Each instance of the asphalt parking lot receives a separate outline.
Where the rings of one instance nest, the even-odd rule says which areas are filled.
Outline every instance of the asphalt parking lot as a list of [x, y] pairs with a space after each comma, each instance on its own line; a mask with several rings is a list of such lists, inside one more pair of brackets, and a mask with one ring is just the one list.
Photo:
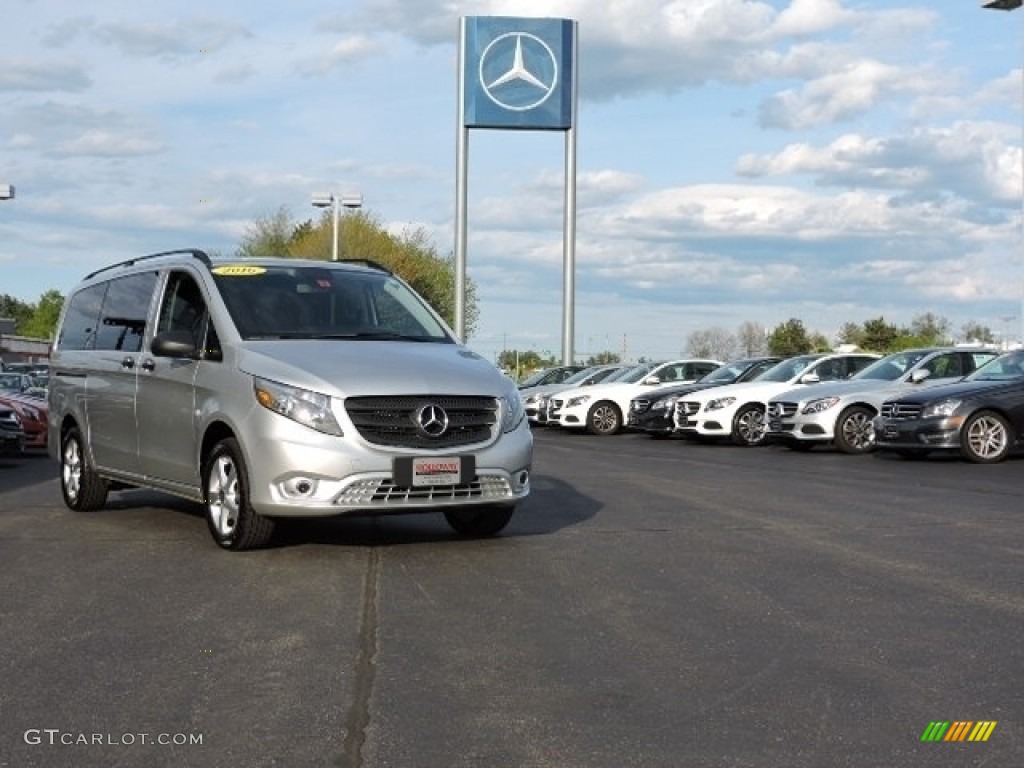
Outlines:
[[[1014, 766], [1024, 764], [1024, 589], [1024, 524], [1020, 494], [1024, 457], [985, 467], [937, 457], [928, 461], [651, 440], [638, 434], [602, 438], [540, 430], [536, 434], [533, 494], [501, 537], [484, 541], [456, 541], [440, 516], [315, 521], [291, 524], [273, 548], [252, 553], [224, 553], [212, 542], [197, 506], [147, 491], [116, 493], [102, 512], [72, 513], [61, 503], [56, 464], [46, 458], [0, 459], [0, 766], [147, 766], [644, 767]], [[921, 742], [922, 733], [935, 721], [997, 722], [985, 742]]]

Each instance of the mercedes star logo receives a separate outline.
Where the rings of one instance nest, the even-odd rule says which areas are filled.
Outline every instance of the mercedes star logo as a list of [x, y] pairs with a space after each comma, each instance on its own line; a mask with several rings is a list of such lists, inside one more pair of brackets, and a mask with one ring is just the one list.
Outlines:
[[444, 409], [435, 404], [427, 404], [418, 408], [414, 416], [414, 421], [419, 432], [426, 437], [439, 437], [445, 433], [449, 424], [448, 417]]
[[536, 108], [548, 99], [555, 90], [558, 80], [558, 68], [556, 56], [549, 46], [537, 36], [523, 32], [510, 32], [495, 38], [485, 49], [480, 57], [479, 78], [485, 94], [496, 104], [511, 111], [526, 111]]

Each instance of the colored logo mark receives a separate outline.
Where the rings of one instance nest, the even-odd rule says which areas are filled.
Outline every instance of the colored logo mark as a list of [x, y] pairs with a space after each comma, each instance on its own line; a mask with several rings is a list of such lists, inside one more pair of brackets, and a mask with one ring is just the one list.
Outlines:
[[934, 721], [929, 723], [920, 740], [925, 742], [952, 741], [960, 742], [965, 741], [987, 741], [998, 721]]

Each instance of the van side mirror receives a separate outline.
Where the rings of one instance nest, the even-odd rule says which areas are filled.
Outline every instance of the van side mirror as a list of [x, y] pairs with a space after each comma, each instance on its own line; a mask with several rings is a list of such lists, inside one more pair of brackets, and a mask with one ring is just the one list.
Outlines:
[[819, 374], [811, 372], [802, 376], [799, 381], [804, 384], [811, 384], [820, 383], [821, 380]]
[[656, 385], [662, 382], [658, 375], [652, 375], [644, 379], [642, 383], [646, 385]]
[[172, 330], [161, 333], [154, 337], [150, 347], [153, 354], [159, 357], [194, 359], [198, 359], [199, 355], [190, 331]]
[[920, 368], [911, 372], [909, 379], [909, 383], [915, 384], [919, 383], [931, 376], [931, 370]]

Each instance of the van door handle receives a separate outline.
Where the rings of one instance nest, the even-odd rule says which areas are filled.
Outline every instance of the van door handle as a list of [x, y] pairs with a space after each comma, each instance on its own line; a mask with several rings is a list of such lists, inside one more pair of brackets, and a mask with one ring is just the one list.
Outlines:
[[152, 359], [146, 359], [141, 365], [142, 369], [148, 372], [152, 372], [155, 368], [155, 361]]
[[135, 362], [133, 358], [129, 357], [124, 357], [121, 362], [121, 367], [124, 369], [130, 369], [134, 368]]

